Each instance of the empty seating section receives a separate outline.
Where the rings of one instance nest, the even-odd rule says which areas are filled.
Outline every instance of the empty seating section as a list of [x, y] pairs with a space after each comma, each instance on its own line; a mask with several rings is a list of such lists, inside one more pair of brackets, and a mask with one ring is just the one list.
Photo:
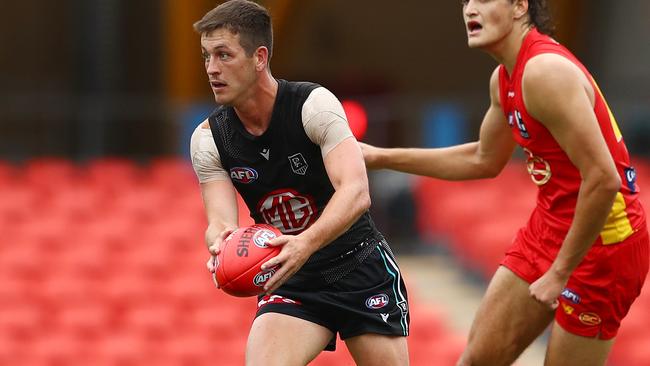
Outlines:
[[[491, 277], [515, 235], [518, 228], [525, 224], [535, 204], [537, 188], [529, 179], [523, 162], [514, 162], [507, 166], [500, 176], [494, 179], [462, 182], [447, 182], [421, 177], [414, 186], [413, 191], [417, 207], [417, 224], [421, 235], [430, 242], [446, 245], [456, 258], [470, 270], [477, 272], [487, 280]], [[650, 365], [650, 293], [650, 281], [647, 281], [641, 295], [625, 320], [613, 349], [610, 362], [611, 365]], [[638, 182], [641, 188], [640, 199], [650, 213], [650, 162], [634, 160], [637, 170]]]
[[[165, 366], [242, 365], [247, 333], [256, 305], [255, 300], [234, 298], [216, 290], [205, 268], [207, 257], [203, 235], [206, 224], [199, 188], [190, 165], [181, 159], [161, 158], [143, 166], [128, 160], [109, 158], [92, 161], [81, 165], [59, 158], [40, 158], [18, 166], [0, 160], [0, 365], [25, 366], [91, 365], [102, 366], [161, 365]], [[417, 306], [417, 298], [411, 311], [415, 319], [409, 340], [413, 365], [448, 365], [460, 354], [464, 341], [447, 330], [438, 311]], [[339, 352], [321, 354], [312, 365], [354, 365], [353, 360], [339, 340]], [[250, 223], [245, 206], [240, 201], [241, 222]]]

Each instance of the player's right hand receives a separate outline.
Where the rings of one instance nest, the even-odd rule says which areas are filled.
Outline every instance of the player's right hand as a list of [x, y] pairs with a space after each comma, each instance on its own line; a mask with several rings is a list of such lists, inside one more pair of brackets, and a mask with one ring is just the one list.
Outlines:
[[221, 244], [230, 233], [231, 233], [237, 228], [227, 228], [221, 232], [213, 238], [210, 238], [210, 234], [206, 233], [206, 241], [208, 245], [208, 249], [211, 255], [215, 256], [219, 254]]

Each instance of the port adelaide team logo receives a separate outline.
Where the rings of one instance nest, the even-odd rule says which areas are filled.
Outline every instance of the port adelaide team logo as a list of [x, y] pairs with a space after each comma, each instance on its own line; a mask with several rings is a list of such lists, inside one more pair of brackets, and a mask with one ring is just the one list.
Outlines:
[[290, 163], [292, 171], [297, 174], [301, 175], [305, 175], [306, 172], [308, 168], [308, 165], [305, 159], [301, 153], [297, 153], [287, 157]]

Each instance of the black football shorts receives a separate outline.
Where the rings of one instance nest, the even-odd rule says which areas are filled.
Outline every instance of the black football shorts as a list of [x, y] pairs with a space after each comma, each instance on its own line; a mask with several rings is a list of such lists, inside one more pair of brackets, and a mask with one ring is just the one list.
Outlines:
[[[335, 350], [337, 332], [342, 340], [368, 333], [373, 333], [386, 335], [405, 336], [409, 335], [409, 314], [406, 288], [399, 268], [391, 251], [384, 239], [380, 241], [374, 241], [363, 261], [353, 270], [334, 282], [330, 283], [315, 281], [288, 281], [272, 294], [258, 297], [258, 304], [256, 317], [269, 312], [280, 313], [300, 318], [326, 327], [335, 334], [331, 342], [325, 349], [331, 351]], [[314, 283], [322, 283], [318, 286], [313, 286]], [[303, 283], [313, 284], [308, 286]]]

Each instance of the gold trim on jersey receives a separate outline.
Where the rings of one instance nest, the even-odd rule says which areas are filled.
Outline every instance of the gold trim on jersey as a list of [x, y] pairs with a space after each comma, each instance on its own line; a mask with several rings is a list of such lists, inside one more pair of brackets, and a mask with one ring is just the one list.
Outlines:
[[626, 204], [622, 193], [618, 192], [609, 215], [603, 228], [600, 235], [603, 245], [606, 245], [618, 243], [624, 240], [633, 234], [634, 230], [633, 230], [626, 211]]

